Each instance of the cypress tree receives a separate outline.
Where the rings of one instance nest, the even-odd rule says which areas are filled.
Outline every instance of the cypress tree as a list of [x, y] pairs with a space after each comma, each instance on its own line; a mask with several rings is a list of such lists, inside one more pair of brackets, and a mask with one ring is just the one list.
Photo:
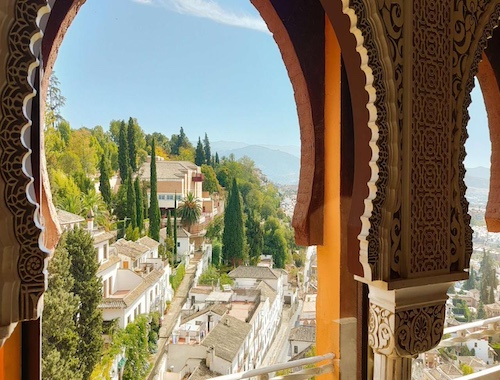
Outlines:
[[108, 159], [108, 155], [105, 151], [101, 158], [99, 167], [100, 165], [99, 189], [101, 193], [103, 199], [109, 208], [111, 204], [111, 196], [110, 175], [110, 167]]
[[195, 164], [198, 166], [200, 166], [204, 164], [205, 162], [205, 153], [201, 141], [200, 137], [199, 137], [195, 153]]
[[249, 247], [250, 265], [257, 265], [264, 248], [264, 233], [261, 226], [260, 222], [255, 216], [254, 212], [251, 212], [247, 219], [246, 224], [246, 228], [247, 240]]
[[175, 192], [174, 196], [174, 200], [173, 219], [173, 234], [174, 246], [173, 255], [176, 261], [177, 259], [177, 195]]
[[233, 181], [229, 196], [228, 203], [224, 215], [224, 230], [222, 240], [223, 245], [222, 250], [224, 261], [231, 264], [234, 267], [241, 264], [243, 260], [245, 251], [245, 232], [243, 220], [243, 215], [241, 197], [235, 177]]
[[220, 163], [218, 152], [216, 152], [215, 157], [215, 164], [217, 165], [221, 164]]
[[79, 373], [81, 372], [84, 380], [89, 379], [94, 368], [101, 358], [101, 354], [103, 346], [102, 335], [102, 314], [98, 306], [102, 300], [102, 284], [100, 279], [96, 276], [99, 265], [96, 259], [93, 243], [93, 239], [90, 234], [82, 229], [76, 229], [68, 232], [66, 236], [66, 248], [71, 259], [71, 273], [74, 279], [74, 283], [72, 290], [75, 295], [79, 296], [80, 300], [76, 321], [77, 325], [77, 331], [80, 338], [76, 355], [80, 363]]
[[128, 137], [128, 142], [127, 140], [128, 148], [128, 152], [130, 167], [132, 168], [132, 172], [136, 172], [137, 170], [137, 158], [136, 135], [136, 130], [134, 121], [132, 117], [130, 117], [128, 123], [127, 133]]
[[139, 231], [142, 231], [144, 227], [144, 223], [143, 204], [142, 192], [140, 184], [139, 177], [136, 177], [134, 184], [135, 200], [136, 208], [136, 212], [137, 226], [139, 229]]
[[129, 153], [127, 139], [127, 127], [124, 121], [121, 121], [120, 125], [119, 136], [118, 159], [119, 168], [120, 172], [120, 176], [122, 184], [126, 182], [127, 179], [128, 169], [130, 165], [129, 160]]
[[173, 237], [172, 232], [172, 227], [171, 222], [170, 211], [167, 211], [167, 220], [166, 231], [166, 235], [169, 237]]
[[48, 278], [48, 288], [44, 297], [44, 308], [42, 324], [42, 378], [47, 379], [59, 379], [78, 380], [82, 378], [82, 374], [78, 371], [79, 363], [76, 354], [79, 342], [79, 338], [76, 327], [76, 318], [80, 301], [78, 297], [71, 290], [74, 285], [74, 279], [71, 273], [71, 260], [66, 249], [63, 236], [52, 258], [48, 264], [48, 270], [50, 274]]
[[158, 202], [157, 187], [156, 157], [155, 150], [155, 140], [153, 137], [151, 148], [150, 183], [151, 187], [150, 194], [149, 223], [149, 235], [153, 240], [159, 241], [160, 239], [159, 233], [160, 229], [160, 211]]
[[132, 229], [135, 229], [137, 226], [137, 219], [136, 196], [135, 191], [132, 179], [131, 169], [129, 167], [127, 178], [127, 184], [126, 182], [127, 190], [127, 217], [130, 218], [130, 222], [126, 223], [132, 225]]
[[210, 144], [207, 134], [205, 132], [204, 143], [205, 161], [207, 165], [212, 165], [212, 158]]

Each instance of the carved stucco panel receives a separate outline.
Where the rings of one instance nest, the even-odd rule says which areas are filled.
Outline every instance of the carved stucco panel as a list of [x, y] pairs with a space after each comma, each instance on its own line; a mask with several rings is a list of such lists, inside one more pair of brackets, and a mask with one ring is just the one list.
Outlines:
[[[36, 72], [40, 64], [38, 59], [40, 52], [42, 34], [40, 27], [50, 10], [45, 0], [15, 0], [4, 2], [4, 6], [11, 7], [10, 19], [3, 18], [1, 36], [7, 39], [5, 47], [0, 53], [6, 68], [0, 91], [0, 169], [2, 180], [0, 207], [2, 214], [2, 250], [2, 259], [0, 285], [2, 293], [9, 292], [10, 297], [2, 298], [1, 312], [2, 342], [10, 333], [13, 324], [19, 321], [38, 318], [41, 311], [41, 302], [46, 283], [44, 271], [47, 255], [41, 240], [42, 227], [32, 173], [31, 156], [31, 103], [35, 95], [35, 84]], [[12, 273], [17, 267], [17, 276]]]

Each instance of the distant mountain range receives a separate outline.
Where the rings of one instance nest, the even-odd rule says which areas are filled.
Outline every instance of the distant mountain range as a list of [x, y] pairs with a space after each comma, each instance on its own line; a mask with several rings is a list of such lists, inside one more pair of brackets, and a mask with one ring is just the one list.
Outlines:
[[239, 159], [246, 156], [253, 160], [256, 166], [266, 175], [269, 180], [278, 184], [287, 185], [298, 183], [300, 167], [300, 147], [288, 146], [260, 145], [253, 145], [237, 142], [231, 142], [220, 141], [216, 142], [211, 142], [211, 150], [214, 155], [216, 151], [220, 158], [234, 154], [235, 158]]
[[[272, 181], [278, 184], [287, 185], [294, 185], [298, 183], [300, 167], [300, 147], [296, 146], [262, 145], [252, 145], [240, 142], [217, 141], [211, 143], [211, 149], [213, 153], [218, 152], [220, 158], [234, 154], [236, 160], [244, 156], [251, 158], [259, 169]], [[465, 182], [468, 188], [467, 195], [470, 201], [476, 201], [481, 204], [486, 204], [489, 187], [490, 169], [485, 167], [466, 168]]]

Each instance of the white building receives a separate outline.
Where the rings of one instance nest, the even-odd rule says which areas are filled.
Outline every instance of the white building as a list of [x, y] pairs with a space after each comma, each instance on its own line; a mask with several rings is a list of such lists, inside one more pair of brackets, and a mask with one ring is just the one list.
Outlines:
[[109, 247], [109, 256], [101, 262], [98, 274], [102, 277], [103, 285], [103, 299], [99, 307], [103, 310], [103, 320], [110, 320], [117, 319], [120, 327], [125, 328], [127, 324], [133, 322], [138, 315], [155, 311], [163, 312], [166, 301], [172, 299], [173, 293], [169, 279], [171, 272], [169, 264], [158, 257], [158, 247], [159, 243], [148, 237], [144, 237], [135, 242], [120, 239]]
[[[189, 263], [191, 257], [194, 255], [195, 247], [194, 243], [192, 243], [190, 238], [191, 234], [179, 225], [177, 227], [177, 253], [176, 262], [180, 262], [184, 263], [186, 267]], [[160, 231], [160, 243], [164, 243], [167, 237], [166, 228], [162, 228]]]
[[[200, 206], [202, 206], [201, 200], [203, 196], [202, 189], [203, 174], [201, 172], [201, 168], [193, 163], [186, 161], [166, 161], [157, 156], [156, 166], [157, 178], [157, 189], [158, 199], [160, 210], [173, 209], [175, 206], [175, 197], [177, 197], [177, 204], [191, 192], [195, 198], [200, 199]], [[140, 179], [144, 181], [150, 181], [150, 157], [148, 157], [148, 161], [143, 164], [139, 170]], [[148, 190], [148, 203], [150, 200], [150, 193]]]
[[316, 341], [316, 326], [299, 326], [294, 328], [290, 331], [289, 340], [288, 338], [290, 346], [289, 353], [292, 358], [302, 353], [310, 348]]

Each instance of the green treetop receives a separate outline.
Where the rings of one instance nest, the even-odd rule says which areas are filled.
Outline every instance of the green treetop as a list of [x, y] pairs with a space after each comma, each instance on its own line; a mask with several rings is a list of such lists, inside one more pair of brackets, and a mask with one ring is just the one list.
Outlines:
[[128, 142], [127, 141], [128, 135], [127, 130], [127, 126], [123, 120], [120, 125], [119, 136], [119, 153], [118, 151], [119, 156], [118, 158], [119, 164], [120, 177], [123, 185], [127, 179], [128, 169], [130, 165], [129, 158]]
[[234, 267], [243, 263], [245, 254], [245, 231], [243, 219], [243, 215], [241, 197], [239, 192], [237, 183], [234, 177], [224, 217], [224, 229], [222, 241], [223, 245], [223, 258], [226, 263], [230, 264]]
[[199, 137], [195, 153], [195, 164], [198, 166], [202, 166], [204, 163], [205, 165], [205, 154], [202, 143], [200, 138]]
[[155, 140], [153, 137], [151, 145], [150, 186], [151, 186], [150, 193], [149, 223], [149, 235], [153, 240], [159, 241], [160, 239], [159, 233], [160, 229], [160, 220], [161, 216], [158, 202], [157, 187], [156, 157], [155, 150]]

